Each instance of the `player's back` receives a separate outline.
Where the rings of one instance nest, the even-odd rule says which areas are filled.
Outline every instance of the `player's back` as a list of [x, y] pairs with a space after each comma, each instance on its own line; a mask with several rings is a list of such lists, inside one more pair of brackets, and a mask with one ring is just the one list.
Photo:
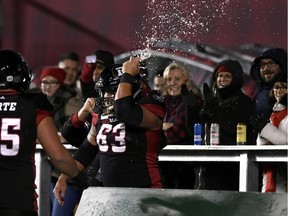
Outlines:
[[41, 103], [41, 96], [38, 94], [22, 94], [6, 95], [1, 93], [0, 98], [0, 176], [0, 207], [9, 207], [18, 209], [35, 210], [36, 206], [36, 194], [34, 194], [35, 184], [34, 186], [35, 170], [34, 156], [36, 143], [37, 129], [36, 122], [37, 112], [37, 108]]

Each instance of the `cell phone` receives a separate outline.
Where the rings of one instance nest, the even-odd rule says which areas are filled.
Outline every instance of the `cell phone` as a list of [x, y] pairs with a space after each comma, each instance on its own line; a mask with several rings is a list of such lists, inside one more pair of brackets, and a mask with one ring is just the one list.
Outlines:
[[96, 63], [97, 57], [96, 55], [88, 55], [87, 57], [86, 55], [85, 62], [88, 63]]

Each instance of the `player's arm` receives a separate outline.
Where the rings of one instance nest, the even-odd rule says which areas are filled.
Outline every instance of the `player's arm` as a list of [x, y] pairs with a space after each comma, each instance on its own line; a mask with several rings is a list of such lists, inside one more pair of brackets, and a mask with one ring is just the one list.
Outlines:
[[114, 105], [117, 118], [122, 121], [135, 127], [139, 127], [148, 129], [153, 130], [158, 130], [162, 128], [162, 120], [156, 115], [152, 112], [140, 105], [136, 104], [134, 99], [132, 95], [133, 94], [132, 83], [136, 80], [135, 76], [139, 74], [139, 58], [135, 57], [130, 57], [130, 60], [129, 60], [123, 64], [122, 70], [124, 74], [122, 76], [116, 93]]
[[55, 167], [70, 177], [75, 177], [78, 173], [79, 171], [73, 158], [71, 154], [62, 144], [57, 133], [57, 131], [53, 118], [49, 116], [47, 116], [39, 122], [37, 129], [37, 136], [39, 141], [43, 147], [48, 156], [49, 156], [52, 163]]
[[[94, 125], [92, 125], [87, 137], [81, 145], [79, 149], [77, 150], [73, 156], [75, 158], [77, 166], [80, 171], [84, 170], [92, 161], [95, 157], [98, 152], [98, 146], [96, 146], [96, 129]], [[64, 197], [66, 192], [67, 186], [67, 182], [70, 178], [66, 175], [62, 173], [59, 177], [55, 186], [53, 190], [53, 193], [55, 197], [59, 204], [63, 206], [64, 204]]]
[[87, 98], [82, 108], [77, 112], [72, 115], [64, 124], [61, 129], [61, 133], [63, 137], [75, 147], [79, 147], [85, 139], [87, 135], [89, 132], [90, 127], [90, 123], [86, 120], [89, 115], [91, 114], [93, 109], [95, 105], [95, 101], [94, 98]]

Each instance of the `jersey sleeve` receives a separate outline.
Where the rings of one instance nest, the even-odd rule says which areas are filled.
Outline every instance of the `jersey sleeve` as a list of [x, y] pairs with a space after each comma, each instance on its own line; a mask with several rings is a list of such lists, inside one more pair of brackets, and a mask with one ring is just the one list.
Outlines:
[[37, 125], [45, 118], [49, 116], [53, 117], [52, 116], [53, 112], [53, 106], [48, 99], [47, 96], [41, 93], [36, 93], [38, 94], [31, 94], [31, 98], [33, 99], [33, 102], [36, 108], [37, 113], [36, 120], [36, 125]]
[[163, 120], [166, 112], [166, 107], [164, 102], [164, 98], [158, 94], [154, 93], [151, 93], [151, 94], [145, 97], [143, 97], [139, 103], [140, 104], [147, 109], [152, 112], [156, 115]]

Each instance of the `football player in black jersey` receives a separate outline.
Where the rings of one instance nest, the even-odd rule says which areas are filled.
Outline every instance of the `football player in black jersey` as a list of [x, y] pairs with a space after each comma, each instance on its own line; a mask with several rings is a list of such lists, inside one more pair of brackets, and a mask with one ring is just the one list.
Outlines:
[[37, 138], [50, 158], [54, 166], [61, 170], [73, 179], [78, 180], [82, 177], [70, 152], [64, 148], [58, 136], [57, 131], [52, 116], [52, 107], [44, 94], [28, 93], [29, 86], [31, 79], [31, 71], [21, 54], [11, 50], [0, 50], [0, 177], [0, 215], [11, 216], [34, 216], [38, 215], [36, 187], [34, 182], [35, 178], [35, 162], [34, 158]]
[[[143, 77], [140, 73], [139, 61], [139, 57], [132, 57], [122, 65], [114, 65], [107, 68], [101, 73], [99, 81], [96, 83], [95, 88], [101, 90], [102, 97], [96, 99], [88, 98], [80, 111], [72, 116], [69, 126], [74, 125], [74, 129], [82, 123], [90, 112], [94, 112], [93, 124], [86, 139], [74, 155], [80, 170], [84, 169], [99, 152], [100, 157], [100, 167], [103, 186], [114, 187], [131, 187], [154, 188], [162, 188], [162, 183], [158, 165], [158, 156], [161, 149], [162, 131], [162, 125], [165, 112], [165, 108], [163, 99], [158, 92], [151, 90], [147, 83], [143, 81]], [[65, 204], [62, 198], [65, 194], [68, 177], [62, 174], [59, 178], [54, 190], [54, 194], [60, 204]]]

